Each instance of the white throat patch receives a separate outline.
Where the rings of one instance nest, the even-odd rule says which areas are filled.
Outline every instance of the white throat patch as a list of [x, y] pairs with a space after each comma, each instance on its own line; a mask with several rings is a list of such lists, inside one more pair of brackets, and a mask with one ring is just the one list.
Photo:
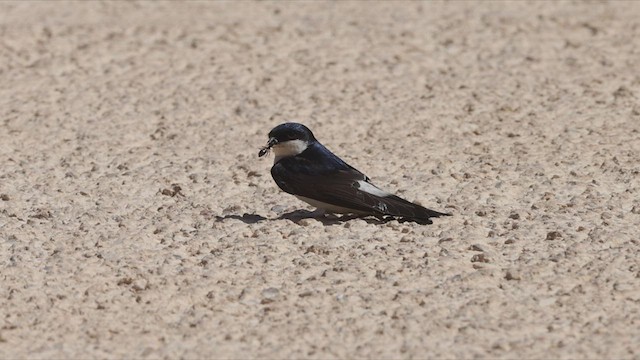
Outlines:
[[303, 152], [308, 146], [306, 142], [302, 140], [291, 140], [283, 142], [277, 144], [272, 147], [275, 156], [274, 163], [278, 162], [280, 159], [288, 157], [295, 156]]

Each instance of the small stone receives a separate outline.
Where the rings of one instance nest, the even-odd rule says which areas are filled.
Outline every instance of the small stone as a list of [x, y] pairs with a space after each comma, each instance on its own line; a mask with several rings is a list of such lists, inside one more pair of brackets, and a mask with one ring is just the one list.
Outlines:
[[280, 294], [278, 289], [273, 287], [269, 287], [271, 288], [264, 289], [261, 294], [263, 298], [262, 299], [261, 303], [264, 304], [272, 303], [278, 299]]
[[394, 230], [399, 230], [400, 226], [400, 224], [396, 221], [391, 221], [386, 224], [386, 227], [392, 228]]
[[482, 262], [483, 263], [488, 263], [489, 261], [489, 260], [485, 255], [484, 253], [480, 253], [482, 254], [477, 254], [472, 257], [471, 260], [472, 263]]
[[613, 95], [615, 99], [628, 97], [632, 97], [633, 96], [633, 92], [632, 92], [627, 88], [624, 86], [620, 86], [617, 90], [613, 92]]
[[144, 290], [148, 288], [148, 283], [146, 279], [137, 279], [137, 280], [133, 282], [132, 289], [135, 291], [140, 291]]
[[314, 219], [302, 219], [298, 221], [298, 223], [299, 225], [307, 227], [307, 226], [311, 226], [315, 221]]
[[37, 209], [35, 213], [36, 214], [30, 215], [31, 218], [42, 219], [51, 219], [52, 217], [52, 216], [49, 210], [41, 209]]
[[171, 189], [166, 188], [161, 190], [160, 191], [161, 194], [166, 196], [175, 197], [176, 195], [180, 195], [185, 196], [181, 193], [182, 189], [178, 184], [172, 184], [171, 187]]
[[513, 270], [508, 270], [505, 275], [505, 279], [508, 280], [521, 280], [521, 275], [517, 272]]
[[446, 242], [454, 241], [453, 240], [453, 238], [449, 237], [445, 238], [443, 238], [438, 241], [439, 244]]
[[8, 195], [6, 194], [0, 194], [0, 200], [5, 201], [9, 201], [10, 199]]
[[400, 240], [401, 244], [402, 243], [414, 242], [413, 238], [410, 236], [403, 236]]
[[118, 286], [124, 285], [128, 285], [132, 284], [133, 280], [131, 278], [127, 277], [125, 278], [121, 278], [117, 283]]
[[161, 194], [167, 196], [175, 196], [175, 195], [170, 189], [166, 189], [166, 188], [161, 190]]
[[325, 247], [321, 246], [311, 245], [306, 249], [305, 254], [312, 253], [314, 253], [320, 255], [326, 255], [330, 254], [330, 250]]
[[509, 216], [510, 219], [516, 220], [520, 219], [520, 215], [519, 214], [514, 212], [515, 213], [511, 213]]
[[562, 235], [560, 232], [556, 231], [550, 231], [552, 232], [548, 232], [547, 235], [546, 240], [554, 240], [558, 239], [562, 237]]
[[482, 246], [477, 244], [474, 244], [469, 247], [469, 250], [483, 252], [485, 251]]

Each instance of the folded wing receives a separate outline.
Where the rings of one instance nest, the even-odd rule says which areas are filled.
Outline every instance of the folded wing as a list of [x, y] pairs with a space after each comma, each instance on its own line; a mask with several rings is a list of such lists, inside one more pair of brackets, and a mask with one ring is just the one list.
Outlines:
[[278, 186], [284, 191], [291, 194], [305, 197], [344, 208], [352, 209], [356, 212], [377, 215], [388, 215], [418, 220], [428, 221], [428, 218], [448, 215], [419, 206], [380, 189], [371, 183], [368, 177], [350, 166], [322, 173], [318, 172], [310, 173], [301, 171], [302, 168], [310, 169], [304, 162], [309, 161], [301, 157], [291, 157], [280, 161], [272, 167], [271, 172], [274, 179]]

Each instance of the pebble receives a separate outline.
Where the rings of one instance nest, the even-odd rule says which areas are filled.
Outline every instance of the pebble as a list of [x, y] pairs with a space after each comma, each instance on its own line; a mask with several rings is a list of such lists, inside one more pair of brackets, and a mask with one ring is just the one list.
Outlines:
[[473, 263], [480, 262], [484, 263], [488, 263], [489, 261], [489, 259], [484, 255], [486, 254], [482, 253], [480, 254], [476, 254], [472, 256], [471, 261]]
[[469, 247], [469, 250], [483, 252], [485, 252], [485, 250], [481, 245], [477, 244], [474, 244]]
[[134, 281], [132, 285], [132, 289], [135, 291], [139, 291], [146, 290], [148, 286], [148, 283], [146, 279], [138, 279]]
[[513, 270], [507, 270], [505, 277], [506, 280], [521, 280], [521, 276], [517, 271]]
[[554, 240], [558, 239], [562, 237], [562, 234], [558, 231], [552, 231], [547, 233], [546, 240]]
[[307, 219], [302, 219], [298, 221], [298, 224], [302, 226], [311, 226], [315, 223], [317, 223], [317, 220], [309, 218]]
[[279, 289], [272, 287], [263, 290], [261, 294], [262, 295], [262, 299], [261, 303], [264, 304], [272, 303], [278, 299], [280, 295]]

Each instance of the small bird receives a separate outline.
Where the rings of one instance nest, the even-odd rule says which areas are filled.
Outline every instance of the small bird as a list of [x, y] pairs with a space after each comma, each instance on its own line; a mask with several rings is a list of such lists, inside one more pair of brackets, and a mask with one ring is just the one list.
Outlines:
[[261, 157], [273, 150], [275, 157], [271, 172], [273, 178], [280, 189], [325, 212], [343, 214], [372, 215], [381, 218], [389, 216], [431, 225], [431, 218], [451, 215], [424, 208], [383, 190], [373, 184], [367, 176], [348, 164], [330, 151], [318, 141], [307, 127], [298, 123], [289, 122], [278, 125], [269, 132], [267, 145], [260, 150], [258, 156]]

